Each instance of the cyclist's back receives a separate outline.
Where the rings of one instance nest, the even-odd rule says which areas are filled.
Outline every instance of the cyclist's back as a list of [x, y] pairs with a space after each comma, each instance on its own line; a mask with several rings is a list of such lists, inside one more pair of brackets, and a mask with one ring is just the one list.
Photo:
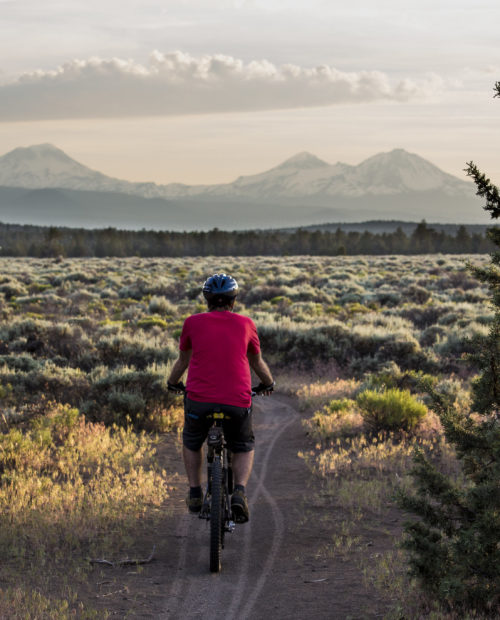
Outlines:
[[250, 318], [229, 311], [213, 310], [212, 311], [188, 317], [185, 322], [180, 342], [180, 349], [186, 351], [192, 350], [186, 387], [188, 398], [195, 401], [226, 404], [241, 407], [249, 407], [251, 403], [251, 381], [248, 354], [255, 355], [261, 351], [255, 325]]

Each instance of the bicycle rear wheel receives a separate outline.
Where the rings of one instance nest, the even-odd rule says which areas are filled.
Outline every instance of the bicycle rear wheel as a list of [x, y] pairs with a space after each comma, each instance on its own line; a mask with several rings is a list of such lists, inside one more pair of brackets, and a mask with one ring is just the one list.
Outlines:
[[222, 539], [224, 524], [224, 490], [222, 464], [221, 457], [216, 455], [213, 462], [212, 467], [211, 501], [210, 518], [210, 572], [219, 572], [221, 568]]

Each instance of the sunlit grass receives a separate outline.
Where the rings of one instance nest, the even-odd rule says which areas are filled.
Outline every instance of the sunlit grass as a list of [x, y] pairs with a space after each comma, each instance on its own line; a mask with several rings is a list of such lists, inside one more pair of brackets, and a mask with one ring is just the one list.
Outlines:
[[26, 610], [24, 617], [64, 617], [64, 601], [48, 603], [43, 595], [30, 595], [18, 586], [19, 581], [27, 580], [34, 588], [37, 583], [43, 588], [49, 577], [64, 586], [66, 574], [83, 574], [90, 569], [89, 557], [101, 557], [132, 545], [142, 531], [141, 520], [147, 517], [148, 521], [161, 516], [159, 509], [168, 497], [168, 481], [166, 473], [154, 466], [155, 446], [152, 438], [125, 428], [106, 428], [103, 424], [89, 423], [76, 409], [54, 403], [43, 417], [35, 417], [24, 428], [12, 427], [0, 437], [0, 579], [11, 587], [0, 599], [8, 607], [17, 598], [24, 601], [26, 608], [52, 606], [53, 611], [61, 609], [60, 615], [29, 615]]
[[[368, 393], [378, 402], [387, 392], [385, 385], [390, 377], [383, 375], [385, 379], [378, 392], [364, 389], [362, 385], [377, 385], [378, 377], [367, 377], [364, 382], [354, 382], [350, 390], [339, 389], [339, 382], [315, 383], [302, 387], [297, 395], [303, 403], [320, 405], [319, 409], [309, 408], [311, 415], [302, 422], [311, 439], [312, 447], [299, 453], [319, 482], [320, 491], [315, 501], [329, 510], [331, 515], [330, 538], [318, 546], [318, 557], [335, 558], [345, 561], [353, 560], [364, 574], [365, 587], [377, 589], [390, 603], [391, 610], [386, 617], [391, 619], [429, 617], [438, 620], [452, 619], [424, 600], [415, 584], [407, 577], [408, 566], [405, 554], [397, 545], [402, 533], [393, 535], [392, 551], [369, 554], [369, 536], [371, 530], [378, 532], [385, 529], [384, 520], [394, 521], [393, 515], [396, 511], [395, 494], [403, 489], [411, 489], [414, 481], [409, 474], [416, 449], [424, 452], [446, 472], [456, 476], [461, 475], [453, 449], [446, 442], [438, 417], [419, 403], [420, 421], [409, 431], [404, 429], [404, 423], [398, 430], [373, 432], [373, 425], [367, 425], [363, 412], [363, 399], [358, 396]], [[441, 387], [455, 398], [458, 408], [468, 401], [468, 393], [456, 379], [443, 381]], [[404, 422], [401, 407], [415, 404], [408, 391], [402, 391], [391, 388], [396, 394], [398, 417]], [[392, 380], [403, 379], [396, 366]]]
[[353, 379], [337, 379], [334, 381], [326, 381], [322, 380], [302, 386], [296, 392], [301, 410], [315, 409], [328, 404], [331, 400], [351, 397], [360, 384]]
[[76, 593], [70, 592], [65, 598], [46, 597], [37, 589], [29, 590], [18, 587], [9, 587], [4, 590], [0, 588], [0, 617], [9, 620], [69, 620], [76, 617], [81, 620], [104, 620], [110, 616], [107, 611], [89, 609], [89, 606], [77, 601]]

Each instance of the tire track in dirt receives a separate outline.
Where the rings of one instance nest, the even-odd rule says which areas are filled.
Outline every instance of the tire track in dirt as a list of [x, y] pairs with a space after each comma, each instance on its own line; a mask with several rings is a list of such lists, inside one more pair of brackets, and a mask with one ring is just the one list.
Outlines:
[[257, 438], [256, 458], [251, 484], [256, 485], [249, 496], [251, 519], [247, 525], [237, 527], [233, 535], [227, 535], [222, 559], [223, 567], [221, 574], [210, 574], [208, 568], [209, 542], [209, 530], [206, 523], [187, 514], [183, 515], [176, 531], [177, 540], [181, 541], [175, 573], [168, 595], [168, 611], [161, 617], [171, 620], [187, 618], [202, 618], [210, 620], [223, 616], [230, 620], [237, 617], [244, 619], [249, 617], [262, 591], [283, 542], [284, 532], [284, 519], [278, 504], [266, 487], [266, 478], [271, 468], [278, 465], [277, 445], [289, 426], [296, 420], [298, 414], [277, 396], [256, 401], [254, 408], [254, 422]]
[[[236, 591], [237, 593], [227, 613], [228, 620], [236, 616], [244, 620], [248, 617], [266, 581], [283, 540], [284, 528], [284, 521], [283, 516], [276, 502], [265, 486], [264, 481], [268, 472], [269, 461], [278, 439], [295, 420], [296, 416], [292, 409], [287, 408], [293, 414], [286, 424], [277, 424], [268, 431], [272, 439], [268, 447], [259, 473], [258, 484], [252, 496], [252, 503], [258, 495], [260, 491], [271, 508], [274, 525], [274, 531], [271, 548], [261, 573], [250, 595], [248, 589], [248, 578], [249, 572], [248, 567], [250, 560], [251, 534], [245, 537], [244, 562]], [[246, 603], [241, 613], [236, 613], [244, 594], [246, 599]], [[276, 428], [280, 428], [279, 432], [272, 432]]]

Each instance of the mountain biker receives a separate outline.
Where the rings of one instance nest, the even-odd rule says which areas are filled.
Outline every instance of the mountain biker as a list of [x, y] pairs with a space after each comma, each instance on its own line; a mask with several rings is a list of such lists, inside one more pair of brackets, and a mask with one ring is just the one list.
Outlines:
[[271, 373], [261, 354], [259, 340], [254, 322], [249, 318], [232, 311], [238, 291], [238, 284], [233, 277], [222, 273], [213, 275], [206, 280], [202, 290], [208, 306], [207, 312], [192, 315], [185, 320], [179, 342], [179, 355], [168, 379], [168, 389], [179, 392], [185, 388], [180, 379], [189, 366], [184, 405], [183, 457], [190, 488], [186, 501], [189, 511], [193, 513], [200, 512], [202, 505], [201, 475], [202, 471], [202, 447], [212, 422], [207, 416], [215, 411], [225, 412], [231, 418], [223, 420], [224, 432], [229, 449], [232, 453], [232, 465], [235, 485], [231, 500], [231, 506], [236, 523], [244, 523], [250, 518], [246, 493], [246, 486], [252, 469], [254, 453], [254, 438], [251, 413], [251, 367], [260, 380], [258, 392], [268, 395], [273, 391], [274, 381]]

